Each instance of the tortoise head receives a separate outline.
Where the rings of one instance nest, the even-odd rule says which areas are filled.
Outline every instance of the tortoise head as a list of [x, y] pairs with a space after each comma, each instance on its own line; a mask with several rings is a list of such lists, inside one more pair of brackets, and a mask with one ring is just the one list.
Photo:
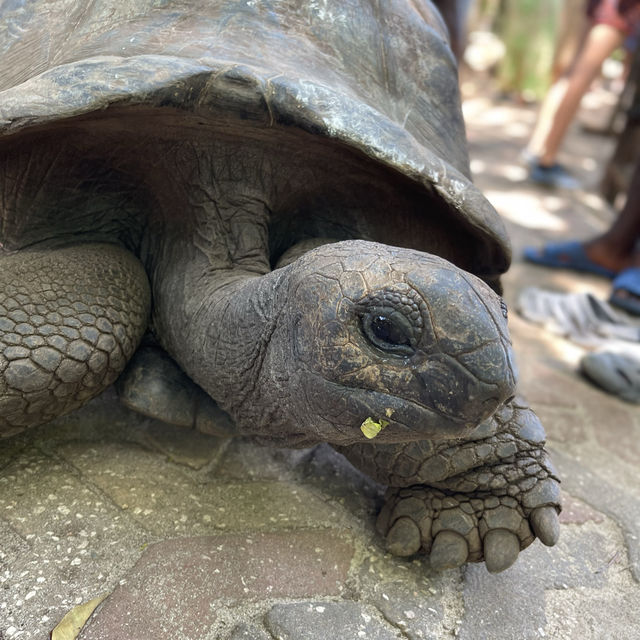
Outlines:
[[347, 241], [316, 248], [289, 265], [287, 300], [270, 341], [265, 370], [285, 382], [277, 393], [287, 393], [283, 405], [295, 415], [291, 423], [317, 429], [317, 440], [348, 445], [363, 439], [362, 423], [382, 426], [376, 441], [390, 442], [461, 437], [467, 434], [515, 394], [515, 373], [506, 325], [506, 310], [499, 296], [480, 280], [439, 257], [364, 241]]

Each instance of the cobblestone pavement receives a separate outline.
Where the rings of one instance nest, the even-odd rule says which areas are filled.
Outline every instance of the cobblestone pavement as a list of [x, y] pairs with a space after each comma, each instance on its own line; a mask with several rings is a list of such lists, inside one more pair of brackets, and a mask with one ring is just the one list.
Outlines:
[[[563, 479], [565, 505], [560, 543], [551, 549], [535, 542], [506, 573], [491, 575], [480, 564], [436, 574], [424, 559], [402, 560], [387, 556], [374, 526], [381, 491], [326, 446], [300, 451], [259, 448], [245, 440], [218, 440], [136, 417], [119, 405], [112, 389], [77, 413], [4, 443], [0, 452], [0, 639], [45, 638], [69, 610], [97, 596], [108, 594], [80, 634], [81, 639], [311, 640], [328, 638], [417, 639], [458, 637], [471, 640], [544, 638], [637, 639], [640, 633], [640, 482], [640, 410], [593, 389], [574, 372], [581, 349], [511, 316], [511, 326], [521, 372], [521, 388], [546, 425], [551, 453]], [[475, 179], [505, 216], [514, 241], [515, 264], [505, 281], [507, 301], [512, 302], [520, 288], [531, 283], [567, 289], [589, 288], [606, 296], [607, 282], [523, 265], [518, 255], [523, 244], [559, 237], [583, 237], [604, 226], [612, 214], [590, 190], [558, 195], [528, 186], [516, 159], [533, 116], [532, 110], [475, 99], [466, 104]], [[587, 179], [610, 150], [610, 142], [574, 132], [567, 147], [568, 156], [579, 159], [578, 174]]]

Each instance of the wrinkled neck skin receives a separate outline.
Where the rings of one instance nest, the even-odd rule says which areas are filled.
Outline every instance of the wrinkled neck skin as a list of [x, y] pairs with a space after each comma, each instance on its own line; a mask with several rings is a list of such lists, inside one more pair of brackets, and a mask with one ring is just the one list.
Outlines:
[[245, 270], [212, 271], [203, 257], [196, 255], [182, 273], [177, 269], [159, 280], [154, 287], [156, 306], [153, 324], [163, 346], [181, 366], [189, 376], [233, 416], [241, 432], [248, 434], [259, 433], [263, 430], [286, 430], [284, 425], [278, 425], [277, 415], [271, 413], [266, 393], [271, 395], [275, 403], [283, 402], [283, 391], [268, 390], [270, 377], [262, 374], [265, 358], [287, 294], [287, 271], [281, 270], [261, 276]]
[[159, 210], [148, 230], [142, 254], [152, 281], [153, 307], [152, 327], [162, 345], [192, 379], [236, 419], [241, 430], [251, 432], [267, 419], [261, 415], [265, 407], [262, 399], [256, 397], [264, 357], [286, 295], [286, 270], [269, 273], [267, 229], [269, 216], [268, 198], [271, 167], [262, 159], [244, 157], [241, 164], [218, 149], [218, 154], [208, 154], [201, 149], [191, 148], [165, 159], [169, 178], [156, 185]]
[[189, 144], [179, 147], [175, 156], [165, 156], [166, 178], [151, 186], [160, 207], [148, 227], [141, 254], [152, 283], [153, 308], [151, 326], [160, 343], [190, 377], [232, 416], [240, 433], [261, 437], [266, 441], [285, 446], [308, 446], [328, 440], [314, 426], [299, 388], [291, 379], [291, 321], [285, 312], [291, 287], [290, 276], [293, 266], [272, 271], [269, 260], [268, 227], [276, 184], [282, 184], [282, 167], [277, 160], [260, 152], [239, 151], [224, 143], [213, 145], [208, 140], [206, 145]]

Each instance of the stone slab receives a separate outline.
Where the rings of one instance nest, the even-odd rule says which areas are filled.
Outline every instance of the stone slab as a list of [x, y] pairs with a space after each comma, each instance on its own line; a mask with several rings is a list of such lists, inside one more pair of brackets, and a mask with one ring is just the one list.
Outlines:
[[403, 636], [397, 629], [379, 619], [378, 615], [370, 608], [355, 602], [303, 602], [305, 603], [280, 604], [273, 607], [268, 613], [265, 619], [265, 624], [270, 633], [279, 640], [326, 640], [330, 638], [374, 640], [401, 640]]
[[605, 521], [605, 516], [598, 511], [592, 508], [583, 501], [576, 498], [562, 491], [562, 511], [559, 517], [561, 524], [583, 524], [590, 521], [599, 524]]
[[273, 637], [264, 629], [253, 624], [240, 624], [233, 629], [227, 640], [273, 640]]
[[156, 640], [160, 638], [190, 639], [197, 640], [209, 634], [217, 621], [217, 607], [264, 599], [340, 596], [343, 592], [354, 550], [349, 541], [327, 530], [308, 531], [213, 536], [168, 540], [149, 546], [137, 564], [91, 619], [80, 636], [81, 640], [129, 638]]
[[621, 562], [625, 563], [626, 555], [620, 534], [613, 521], [599, 524], [589, 522], [583, 525], [563, 525], [559, 542], [554, 548], [547, 548], [537, 541], [521, 554], [517, 562], [505, 572], [495, 575], [489, 574], [483, 565], [468, 565], [464, 570], [464, 616], [457, 636], [463, 640], [531, 640], [548, 636], [547, 628], [554, 622], [548, 618], [547, 608], [548, 595], [557, 591], [569, 592], [573, 598], [579, 601], [586, 590], [599, 593], [604, 597], [616, 593], [632, 598], [634, 593], [640, 595], [630, 576], [621, 584], [609, 569], [611, 559], [619, 557]]
[[443, 630], [444, 606], [439, 596], [424, 585], [411, 585], [410, 580], [382, 583], [374, 594], [373, 602], [387, 620], [400, 629], [409, 640], [438, 640]]
[[606, 480], [594, 470], [590, 470], [571, 456], [564, 452], [553, 450], [553, 459], [563, 479], [564, 490], [596, 510], [610, 517], [620, 526], [630, 562], [630, 568], [636, 580], [640, 582], [640, 499], [632, 493], [612, 484]]
[[38, 633], [48, 632], [72, 606], [114, 588], [117, 582], [139, 557], [143, 546], [150, 540], [150, 533], [139, 526], [95, 488], [82, 481], [64, 461], [53, 459], [31, 446], [24, 450], [5, 467], [0, 475], [0, 513], [4, 527], [0, 532], [2, 555], [3, 588], [0, 592], [0, 622], [3, 622], [2, 603], [7, 603], [11, 612], [4, 606], [6, 625], [25, 630], [26, 636], [38, 637]]

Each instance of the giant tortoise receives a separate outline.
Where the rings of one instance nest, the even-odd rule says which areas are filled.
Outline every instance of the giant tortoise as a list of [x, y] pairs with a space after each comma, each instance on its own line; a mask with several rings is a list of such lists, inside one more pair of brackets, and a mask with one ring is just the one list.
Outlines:
[[[544, 450], [544, 432], [536, 416], [515, 393], [516, 379], [498, 278], [509, 265], [509, 245], [501, 220], [470, 180], [456, 69], [442, 21], [429, 0], [193, 0], [104, 0], [94, 3], [37, 0], [2, 4], [0, 111], [0, 435], [5, 437], [78, 408], [119, 378], [124, 402], [148, 415], [213, 431], [223, 409], [232, 417], [234, 432], [275, 445], [302, 447], [328, 442], [360, 469], [389, 487], [377, 524], [392, 553], [408, 556], [423, 550], [436, 569], [484, 560], [490, 572], [504, 570], [535, 537], [552, 546], [558, 537], [559, 488], [557, 478]], [[187, 397], [187, 412], [174, 408]]]

